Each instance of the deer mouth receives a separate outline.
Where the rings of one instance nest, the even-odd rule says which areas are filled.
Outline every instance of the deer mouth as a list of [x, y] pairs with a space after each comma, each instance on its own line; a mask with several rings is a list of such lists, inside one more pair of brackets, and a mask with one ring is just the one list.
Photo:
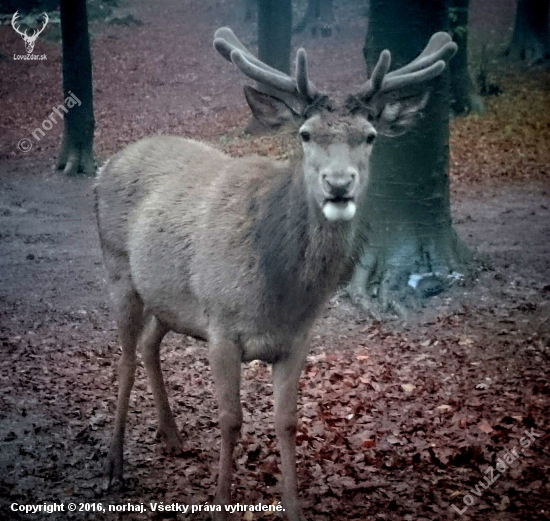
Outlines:
[[347, 221], [351, 220], [355, 216], [356, 210], [356, 206], [355, 199], [352, 197], [337, 196], [332, 198], [325, 198], [322, 210], [326, 219], [330, 221], [341, 221], [339, 220]]
[[354, 197], [336, 196], [334, 197], [326, 197], [324, 200], [324, 204], [330, 203], [343, 206], [349, 203], [350, 202], [354, 202]]

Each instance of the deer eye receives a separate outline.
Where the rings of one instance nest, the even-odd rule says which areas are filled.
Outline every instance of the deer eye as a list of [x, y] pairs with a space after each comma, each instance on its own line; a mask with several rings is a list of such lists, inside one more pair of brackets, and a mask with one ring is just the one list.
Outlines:
[[366, 137], [366, 143], [368, 144], [372, 144], [376, 137], [376, 133], [373, 132], [373, 133], [368, 134]]
[[309, 142], [311, 138], [311, 136], [309, 132], [307, 131], [301, 131], [300, 134], [300, 136], [303, 142]]

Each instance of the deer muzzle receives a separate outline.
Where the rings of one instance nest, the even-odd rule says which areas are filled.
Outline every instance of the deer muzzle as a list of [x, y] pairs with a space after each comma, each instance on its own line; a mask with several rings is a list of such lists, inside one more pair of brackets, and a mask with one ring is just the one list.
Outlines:
[[327, 171], [321, 173], [321, 180], [324, 197], [324, 201], [322, 210], [326, 219], [330, 221], [337, 221], [341, 220], [348, 221], [354, 217], [356, 211], [355, 194], [358, 183], [359, 176], [357, 170], [351, 166], [344, 169], [336, 171]]

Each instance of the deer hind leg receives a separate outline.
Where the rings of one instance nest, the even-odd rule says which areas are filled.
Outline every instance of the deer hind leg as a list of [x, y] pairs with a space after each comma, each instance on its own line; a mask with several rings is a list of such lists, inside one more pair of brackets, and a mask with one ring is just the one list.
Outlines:
[[157, 432], [157, 438], [163, 441], [168, 452], [172, 454], [178, 454], [182, 452], [182, 442], [170, 407], [162, 374], [160, 362], [160, 346], [163, 338], [169, 330], [155, 315], [150, 314], [146, 316], [145, 323], [139, 342], [141, 352], [150, 384], [152, 389], [159, 420], [159, 426]]
[[123, 449], [125, 429], [131, 391], [134, 383], [136, 365], [136, 349], [138, 337], [143, 327], [143, 304], [139, 296], [133, 287], [130, 275], [124, 276], [111, 277], [111, 290], [113, 299], [120, 342], [122, 349], [122, 354], [118, 366], [119, 388], [114, 431], [106, 463], [106, 485], [109, 486], [116, 482], [121, 482], [123, 477]]
[[[210, 364], [215, 386], [217, 399], [219, 407], [219, 422], [221, 433], [221, 446], [219, 464], [218, 485], [215, 497], [215, 504], [224, 506], [230, 504], [233, 457], [234, 449], [240, 433], [243, 419], [242, 409], [240, 401], [241, 355], [237, 345], [225, 340], [212, 339], [209, 354]], [[227, 521], [228, 515], [224, 512], [216, 512], [213, 516], [213, 521]]]
[[285, 513], [289, 521], [303, 521], [303, 516], [298, 497], [295, 446], [296, 448], [297, 410], [298, 386], [300, 376], [307, 353], [307, 342], [296, 344], [288, 356], [273, 364], [273, 383], [274, 393], [275, 427], [280, 449], [283, 482], [282, 483], [282, 497]]

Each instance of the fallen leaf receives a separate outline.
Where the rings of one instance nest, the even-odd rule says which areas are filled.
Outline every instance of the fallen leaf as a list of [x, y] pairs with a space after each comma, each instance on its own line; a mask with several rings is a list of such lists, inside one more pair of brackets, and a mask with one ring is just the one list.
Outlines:
[[393, 445], [398, 444], [402, 444], [402, 441], [394, 435], [392, 434], [387, 437], [387, 442]]
[[508, 496], [502, 496], [500, 503], [496, 505], [496, 507], [499, 511], [503, 511], [504, 510], [510, 505], [510, 500]]
[[491, 433], [494, 430], [484, 418], [478, 425], [478, 428], [483, 432], [487, 434]]
[[401, 388], [407, 393], [411, 393], [416, 387], [412, 384], [401, 384]]

